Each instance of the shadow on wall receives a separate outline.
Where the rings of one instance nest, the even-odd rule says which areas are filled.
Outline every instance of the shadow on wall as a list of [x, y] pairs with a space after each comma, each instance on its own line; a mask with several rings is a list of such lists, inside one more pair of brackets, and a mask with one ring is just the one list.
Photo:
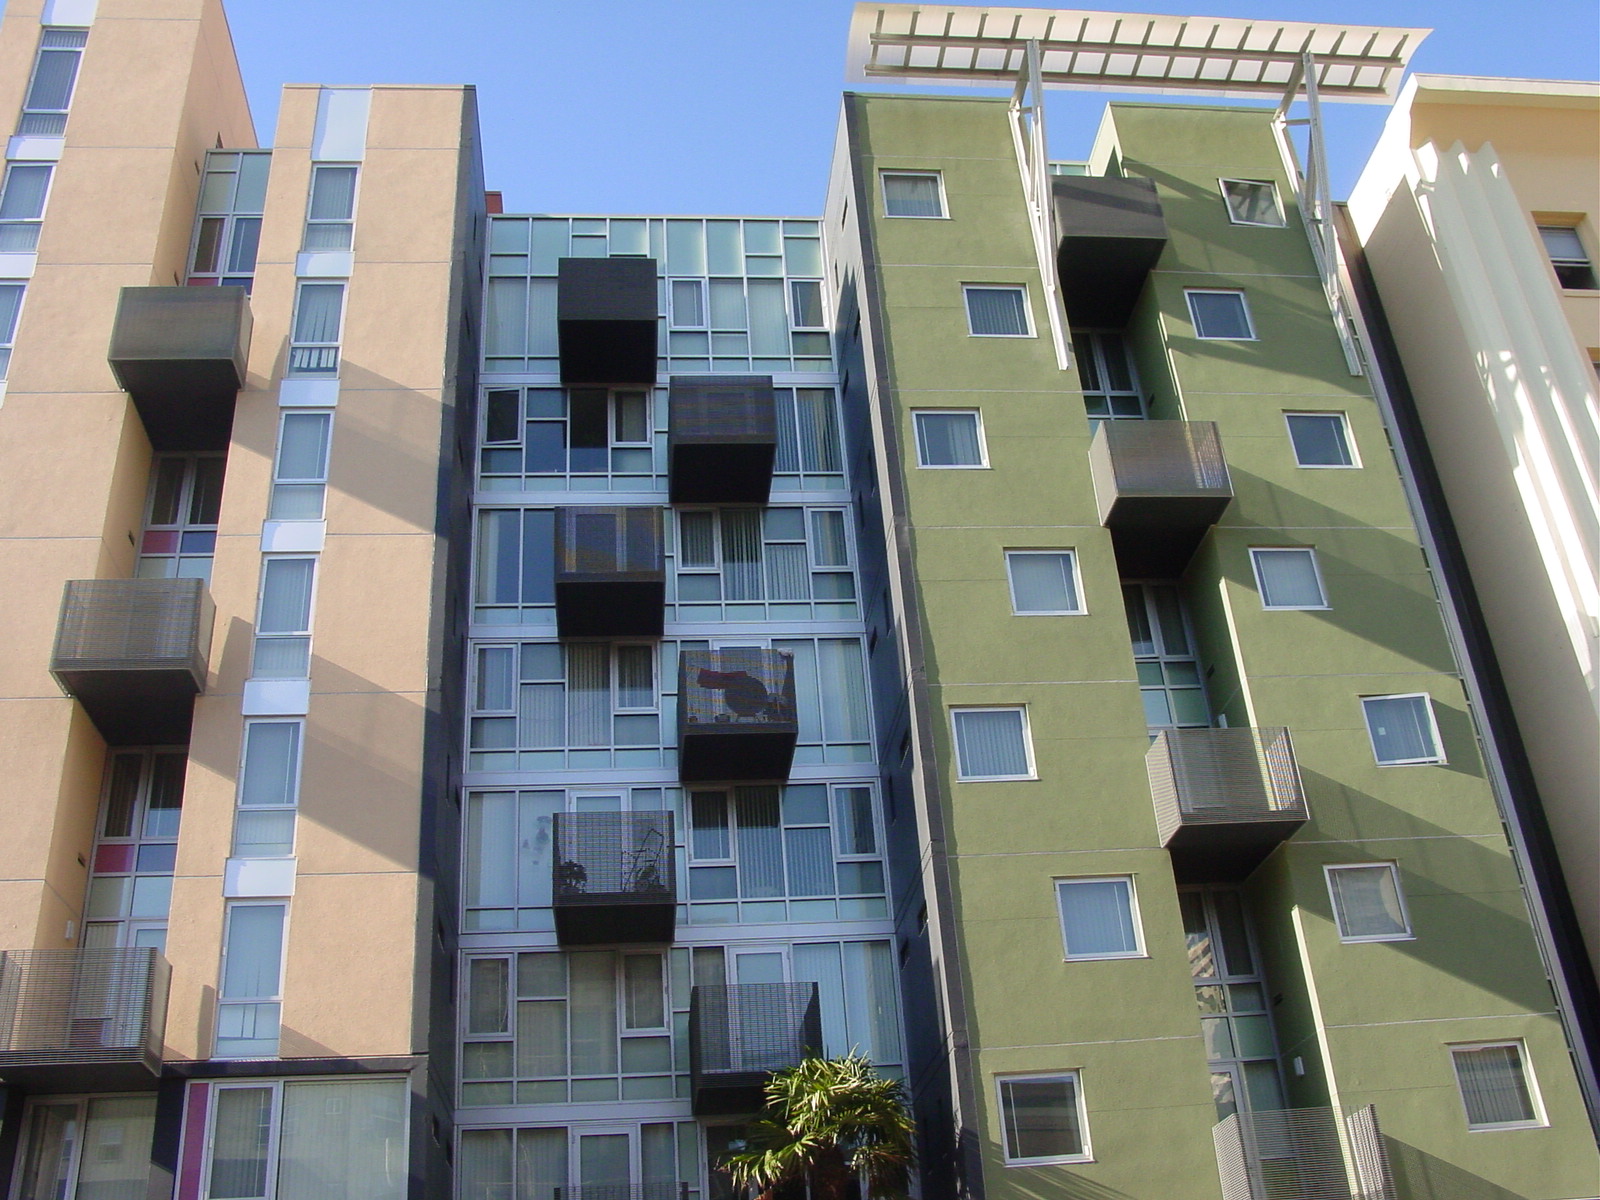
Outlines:
[[1384, 1135], [1392, 1174], [1400, 1195], [1410, 1200], [1537, 1200], [1497, 1185], [1398, 1139]]

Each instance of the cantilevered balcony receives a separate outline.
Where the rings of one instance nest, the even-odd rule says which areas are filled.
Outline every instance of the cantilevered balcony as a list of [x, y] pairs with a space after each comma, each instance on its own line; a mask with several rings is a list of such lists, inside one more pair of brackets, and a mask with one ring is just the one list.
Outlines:
[[780, 781], [788, 778], [798, 733], [797, 707], [792, 655], [783, 651], [741, 647], [709, 651], [687, 650], [680, 652], [678, 707], [679, 774], [683, 782], [728, 781]]
[[558, 264], [557, 297], [558, 340], [562, 383], [570, 384], [646, 385], [655, 383], [657, 368], [657, 270], [654, 258], [562, 258]]
[[199, 579], [69, 580], [65, 588], [50, 669], [64, 691], [77, 699], [109, 745], [187, 743], [194, 696], [204, 689], [215, 607]]
[[555, 592], [558, 632], [561, 637], [660, 637], [664, 625], [665, 571], [662, 510], [658, 508], [573, 506], [556, 509], [556, 563]]
[[763, 1088], [773, 1072], [796, 1066], [810, 1053], [820, 1053], [822, 1046], [818, 991], [816, 983], [757, 983], [751, 984], [695, 986], [691, 991], [689, 1025], [692, 1110], [696, 1116], [752, 1114], [763, 1107]]
[[1214, 1127], [1213, 1135], [1224, 1200], [1352, 1200], [1395, 1200], [1396, 1192], [1374, 1108], [1370, 1105], [1346, 1117], [1348, 1160], [1339, 1135], [1337, 1111], [1326, 1107], [1240, 1112], [1230, 1116]]
[[1166, 244], [1167, 231], [1153, 180], [1137, 177], [1058, 176], [1051, 183], [1059, 241], [1057, 255], [1058, 276], [1069, 321], [1074, 328], [1124, 328], [1149, 274]]
[[1179, 882], [1218, 882], [1243, 879], [1309, 818], [1289, 731], [1283, 728], [1166, 729], [1157, 733], [1145, 756], [1160, 839], [1171, 855]]
[[776, 448], [775, 400], [772, 376], [672, 376], [669, 398], [668, 443], [670, 498], [673, 503], [735, 503], [764, 505], [769, 498]]
[[553, 825], [554, 854], [552, 860], [553, 905], [558, 942], [565, 946], [623, 943], [670, 943], [673, 939], [677, 901], [673, 841], [673, 814], [666, 811], [556, 813]]
[[223, 449], [228, 444], [236, 395], [244, 383], [253, 322], [248, 297], [243, 287], [168, 287], [123, 287], [107, 356], [118, 384], [130, 394], [155, 450]]
[[132, 948], [0, 950], [0, 1083], [30, 1091], [87, 1092], [153, 1088], [160, 1071], [170, 969], [155, 948]]
[[1121, 574], [1126, 578], [1171, 578], [1180, 575], [1209, 528], [1217, 522], [1234, 496], [1216, 425], [1212, 422], [1111, 420], [1102, 422], [1091, 443], [1090, 464], [1101, 522], [1110, 530]]

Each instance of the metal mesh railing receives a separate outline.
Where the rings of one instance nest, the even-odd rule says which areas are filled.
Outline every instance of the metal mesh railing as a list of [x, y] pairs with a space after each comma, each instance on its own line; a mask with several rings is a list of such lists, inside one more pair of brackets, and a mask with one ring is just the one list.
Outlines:
[[732, 726], [751, 726], [778, 731], [797, 730], [797, 706], [792, 653], [753, 647], [739, 647], [710, 651], [684, 651], [680, 653], [679, 718], [681, 731], [720, 730]]
[[1339, 1138], [1336, 1113], [1329, 1107], [1235, 1113], [1214, 1127], [1213, 1134], [1224, 1200], [1352, 1200]]
[[652, 507], [616, 507], [568, 506], [556, 509], [556, 567], [558, 576], [593, 577], [664, 577], [663, 517], [661, 509]]
[[673, 376], [669, 396], [669, 437], [672, 443], [698, 442], [775, 442], [776, 434], [773, 384], [770, 376], [706, 377]]
[[159, 1064], [170, 968], [154, 947], [132, 948], [39, 949], [0, 952], [0, 1068], [136, 1061]]
[[620, 812], [556, 813], [554, 819], [553, 891], [555, 904], [670, 904], [676, 901], [673, 814], [667, 811]]
[[[173, 286], [123, 287], [120, 297], [107, 355], [114, 369], [132, 363], [231, 361], [240, 384], [251, 325], [249, 300], [242, 288], [229, 286], [204, 288]], [[332, 349], [336, 366], [338, 349]]]
[[211, 604], [200, 579], [69, 580], [65, 586], [51, 668], [58, 671], [125, 670], [176, 668], [197, 670], [203, 678], [211, 630]]
[[1093, 456], [1108, 464], [1112, 482], [1118, 495], [1186, 496], [1215, 497], [1232, 495], [1231, 483], [1216, 423], [1167, 420], [1127, 421], [1105, 421], [1095, 435], [1096, 447], [1105, 447]]
[[748, 984], [694, 986], [691, 995], [690, 1020], [690, 1067], [694, 1086], [758, 1086], [769, 1073], [798, 1065], [808, 1053], [821, 1050], [821, 1024], [816, 983], [754, 983]]
[[1374, 1105], [1368, 1105], [1348, 1115], [1345, 1119], [1347, 1143], [1357, 1186], [1353, 1200], [1396, 1200], [1397, 1193]]
[[1181, 825], [1306, 820], [1308, 813], [1288, 730], [1284, 728], [1161, 729], [1147, 751], [1146, 762], [1158, 824], [1164, 839]]

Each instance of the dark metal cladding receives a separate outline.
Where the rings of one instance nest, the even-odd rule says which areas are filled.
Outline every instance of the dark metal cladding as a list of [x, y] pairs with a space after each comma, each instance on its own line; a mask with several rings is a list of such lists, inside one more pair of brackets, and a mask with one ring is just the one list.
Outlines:
[[558, 632], [561, 637], [659, 637], [663, 629], [665, 604], [665, 568], [662, 509], [651, 507], [606, 507], [570, 506], [556, 509], [555, 561], [555, 594]]
[[776, 451], [775, 398], [772, 377], [752, 376], [672, 376], [669, 397], [668, 452], [671, 503], [734, 503], [765, 504], [769, 498]]
[[657, 370], [657, 266], [654, 258], [562, 258], [558, 262], [557, 311], [561, 380], [568, 384], [654, 384]]
[[1216, 424], [1211, 422], [1107, 420], [1102, 422], [1091, 443], [1090, 465], [1101, 521], [1111, 532], [1120, 572], [1124, 578], [1175, 578], [1180, 575], [1208, 530], [1220, 519], [1234, 495]]
[[687, 650], [680, 653], [678, 703], [679, 774], [683, 782], [730, 781], [782, 781], [789, 777], [798, 731], [797, 703], [792, 654], [749, 646], [716, 650]]
[[671, 943], [675, 929], [677, 896], [672, 812], [665, 811], [555, 813], [553, 823], [552, 890], [557, 939], [563, 946], [623, 943]]
[[1154, 181], [1139, 177], [1096, 177], [1058, 176], [1051, 181], [1059, 242], [1057, 257], [1058, 276], [1070, 324], [1079, 328], [1124, 328], [1149, 273], [1160, 256], [1168, 236]]
[[798, 1065], [809, 1053], [819, 1053], [822, 1046], [819, 996], [816, 983], [757, 983], [695, 986], [691, 992], [689, 1026], [692, 1110], [696, 1116], [753, 1114], [764, 1106], [764, 1085], [772, 1073]]

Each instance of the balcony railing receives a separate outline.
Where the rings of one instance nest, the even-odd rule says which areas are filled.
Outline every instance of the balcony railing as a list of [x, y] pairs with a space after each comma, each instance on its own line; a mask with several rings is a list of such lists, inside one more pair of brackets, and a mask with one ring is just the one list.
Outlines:
[[1235, 1113], [1214, 1127], [1213, 1134], [1224, 1200], [1395, 1200], [1395, 1191], [1374, 1110], [1370, 1105], [1346, 1118], [1351, 1150], [1348, 1167], [1339, 1136], [1337, 1112], [1327, 1107]]
[[75, 1091], [115, 1090], [137, 1086], [152, 1086], [160, 1070], [170, 968], [155, 948], [37, 949], [0, 952], [0, 1082], [30, 1090]]
[[187, 743], [193, 697], [204, 689], [215, 607], [199, 579], [69, 580], [65, 588], [50, 669], [65, 692], [77, 699], [110, 745]]
[[654, 258], [562, 258], [558, 264], [557, 295], [558, 339], [562, 382], [567, 384], [654, 385], [657, 373], [657, 267]]
[[1110, 420], [1100, 424], [1090, 448], [1091, 470], [1101, 521], [1111, 532], [1122, 576], [1171, 578], [1180, 574], [1207, 531], [1219, 520], [1234, 494], [1216, 425], [1211, 422]]
[[1216, 882], [1247, 877], [1273, 849], [1308, 820], [1307, 807], [1288, 729], [1279, 728], [1166, 729], [1157, 733], [1145, 756], [1159, 836], [1171, 854], [1180, 882]]
[[681, 651], [679, 660], [678, 733], [680, 779], [686, 782], [785, 780], [789, 774], [798, 733], [797, 705], [792, 655], [783, 651], [744, 647], [707, 651]]
[[123, 287], [107, 358], [120, 386], [130, 393], [155, 450], [220, 449], [228, 444], [236, 395], [244, 383], [252, 328], [250, 302], [243, 287]]
[[1137, 177], [1057, 176], [1051, 180], [1056, 222], [1060, 237], [1057, 253], [1058, 276], [1069, 321], [1074, 328], [1123, 328], [1167, 241], [1167, 230], [1153, 180]]
[[672, 812], [665, 811], [556, 813], [553, 825], [554, 854], [552, 858], [553, 904], [558, 941], [563, 945], [672, 942], [677, 903]]
[[769, 497], [776, 449], [776, 427], [774, 389], [771, 376], [673, 376], [669, 396], [668, 456], [671, 502], [676, 503], [741, 503], [765, 505]]
[[810, 1053], [820, 1052], [822, 1045], [818, 991], [815, 983], [763, 983], [695, 986], [691, 993], [689, 1027], [692, 1106], [695, 1115], [731, 1115], [753, 1113], [763, 1106], [763, 1086], [773, 1072], [796, 1066]]
[[662, 510], [658, 508], [573, 506], [556, 509], [556, 606], [558, 631], [561, 637], [660, 637], [663, 628], [665, 599], [665, 569]]

